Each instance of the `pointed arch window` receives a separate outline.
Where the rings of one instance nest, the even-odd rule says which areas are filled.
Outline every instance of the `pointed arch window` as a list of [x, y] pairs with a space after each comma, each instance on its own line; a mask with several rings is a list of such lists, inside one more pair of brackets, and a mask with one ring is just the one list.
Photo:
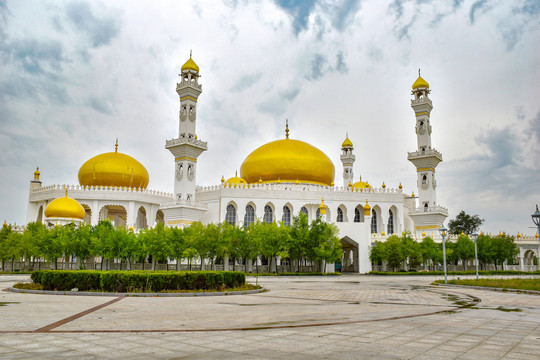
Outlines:
[[304, 214], [308, 215], [308, 211], [306, 207], [304, 205], [300, 210], [300, 212], [304, 213]]
[[234, 226], [236, 222], [236, 209], [234, 205], [230, 204], [228, 206], [227, 204], [226, 212], [225, 221], [229, 224]]
[[372, 209], [371, 229], [371, 231], [372, 235], [373, 234], [377, 233], [377, 213], [375, 209]]
[[342, 209], [338, 207], [337, 210], [337, 217], [336, 222], [343, 222], [343, 218], [344, 218], [343, 214], [343, 210]]
[[360, 223], [358, 222], [364, 222], [364, 215], [363, 211], [364, 211], [362, 207], [356, 207], [355, 209], [355, 213], [354, 222]]
[[389, 210], [389, 215], [387, 229], [388, 234], [394, 234], [394, 216], [392, 210]]
[[316, 215], [316, 219], [320, 219], [321, 215], [320, 213], [320, 209], [318, 208], [317, 207]]
[[273, 212], [272, 208], [268, 205], [266, 205], [264, 209], [264, 214], [263, 221], [266, 223], [271, 223], [273, 220]]
[[247, 205], [246, 208], [246, 212], [244, 218], [244, 227], [249, 227], [249, 225], [253, 223], [255, 218], [255, 213], [254, 209], [252, 205]]
[[288, 206], [284, 206], [283, 209], [283, 214], [282, 219], [283, 225], [288, 226], [292, 225], [291, 224], [291, 211], [289, 207]]

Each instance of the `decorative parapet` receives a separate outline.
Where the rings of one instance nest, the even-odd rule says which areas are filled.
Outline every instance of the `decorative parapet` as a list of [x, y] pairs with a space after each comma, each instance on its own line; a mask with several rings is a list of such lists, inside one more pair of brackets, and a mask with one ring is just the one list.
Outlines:
[[184, 80], [184, 77], [182, 77], [182, 81], [179, 83], [177, 83], [177, 89], [181, 87], [182, 86], [189, 86], [198, 89], [198, 90], [202, 90], [202, 84], [200, 84], [194, 81]]
[[160, 197], [169, 198], [173, 198], [173, 194], [171, 193], [149, 189], [133, 188], [124, 187], [108, 186], [90, 186], [59, 184], [54, 184], [33, 189], [32, 193], [38, 194], [40, 193], [52, 191], [63, 191], [67, 188], [68, 191], [83, 192], [99, 192], [132, 193], [136, 193], [152, 195]]
[[422, 151], [408, 152], [408, 160], [425, 157], [430, 157], [434, 156], [438, 158], [441, 162], [443, 160], [442, 158], [442, 154], [436, 150], [434, 149], [429, 149]]
[[329, 191], [337, 193], [349, 193], [354, 192], [394, 194], [401, 194], [403, 193], [402, 189], [382, 188], [374, 188], [362, 189], [340, 186], [334, 186], [336, 187], [310, 184], [306, 184], [284, 183], [280, 184], [274, 183], [264, 183], [244, 184], [240, 185], [223, 183], [223, 184], [207, 186], [197, 186], [196, 191], [199, 192], [209, 192], [224, 189], [229, 189], [248, 190], [253, 189], [291, 191], [300, 191], [325, 192]]
[[207, 209], [207, 204], [204, 204], [197, 201], [193, 201], [184, 199], [179, 199], [181, 200], [177, 200], [165, 202], [161, 203], [160, 206], [162, 208], [166, 208], [178, 206], [184, 206]]
[[438, 206], [425, 207], [421, 207], [409, 210], [409, 215], [417, 215], [429, 213], [439, 213], [444, 214], [448, 217], [448, 209], [444, 207], [437, 205]]
[[202, 141], [191, 137], [185, 137], [183, 138], [179, 138], [168, 140], [166, 142], [166, 148], [172, 147], [173, 146], [187, 144], [191, 144], [197, 146], [201, 148], [207, 149], [207, 142]]
[[416, 99], [412, 99], [411, 101], [411, 105], [414, 105], [426, 103], [432, 104], [432, 100], [427, 97], [423, 97], [423, 98]]

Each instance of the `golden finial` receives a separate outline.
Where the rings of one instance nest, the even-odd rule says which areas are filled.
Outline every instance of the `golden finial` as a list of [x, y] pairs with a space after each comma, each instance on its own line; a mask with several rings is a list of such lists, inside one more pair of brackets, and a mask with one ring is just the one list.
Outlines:
[[285, 128], [286, 135], [286, 139], [289, 139], [289, 132], [288, 123], [288, 119], [286, 119], [286, 130]]
[[381, 233], [381, 236], [385, 236], [385, 234], [384, 229]]
[[419, 67], [418, 72], [419, 78], [420, 76], [420, 69]]
[[190, 60], [192, 57], [192, 50], [190, 50]]
[[118, 146], [118, 138], [116, 138], [115, 148], [115, 152], [117, 152]]
[[6, 220], [5, 220], [3, 224], [3, 227], [6, 228], [8, 226]]
[[517, 238], [521, 238], [521, 235], [518, 231], [517, 236]]
[[133, 225], [130, 225], [129, 230], [131, 232], [135, 231], [134, 230]]
[[537, 232], [535, 235], [535, 238], [537, 238], [537, 240], [539, 236]]
[[422, 233], [423, 238], [424, 237], [426, 236], [425, 231], [422, 232]]
[[385, 189], [386, 187], [385, 183], [384, 182], [383, 180], [382, 188]]
[[401, 190], [402, 189], [402, 185], [400, 181], [398, 188]]
[[349, 180], [348, 187], [352, 187], [352, 184]]
[[412, 194], [412, 198], [416, 197], [415, 196], [414, 191]]
[[39, 167], [37, 167], [35, 172], [34, 173], [34, 180], [39, 180], [40, 173], [39, 171]]
[[319, 207], [320, 213], [320, 215], [325, 215], [326, 213], [326, 205], [324, 203], [324, 198], [322, 198], [322, 201]]
[[262, 181], [262, 177], [260, 177], [259, 182], [260, 183], [264, 182]]
[[237, 176], [238, 174], [237, 173], [237, 169], [235, 172], [235, 177], [239, 177]]
[[465, 236], [465, 233], [462, 231], [460, 235], [463, 236]]
[[221, 183], [224, 183], [225, 181], [224, 177], [222, 174]]
[[330, 185], [332, 187], [334, 187], [335, 183], [332, 181]]
[[67, 186], [64, 187], [65, 191], [65, 197], [67, 197], [68, 191], [68, 190]]
[[298, 185], [299, 183], [299, 181], [297, 177], [295, 184]]
[[278, 176], [277, 184], [280, 184], [281, 182], [279, 177]]

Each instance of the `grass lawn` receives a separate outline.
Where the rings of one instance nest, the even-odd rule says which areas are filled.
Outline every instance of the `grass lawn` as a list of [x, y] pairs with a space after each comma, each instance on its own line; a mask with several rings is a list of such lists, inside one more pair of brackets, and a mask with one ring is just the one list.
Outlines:
[[[463, 285], [473, 286], [490, 287], [508, 289], [531, 290], [540, 291], [540, 279], [475, 279], [461, 279], [459, 280], [448, 280], [448, 284]], [[433, 283], [444, 283], [444, 280], [438, 280]]]

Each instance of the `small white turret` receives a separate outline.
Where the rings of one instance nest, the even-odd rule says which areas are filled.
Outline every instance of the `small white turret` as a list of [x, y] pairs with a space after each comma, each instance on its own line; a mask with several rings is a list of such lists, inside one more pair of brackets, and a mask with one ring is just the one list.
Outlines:
[[353, 153], [353, 145], [351, 141], [348, 137], [348, 134], [346, 134], [346, 138], [342, 144], [342, 153], [340, 157], [343, 165], [343, 186], [346, 187], [352, 184], [354, 176], [353, 167], [355, 160], [355, 156]]

